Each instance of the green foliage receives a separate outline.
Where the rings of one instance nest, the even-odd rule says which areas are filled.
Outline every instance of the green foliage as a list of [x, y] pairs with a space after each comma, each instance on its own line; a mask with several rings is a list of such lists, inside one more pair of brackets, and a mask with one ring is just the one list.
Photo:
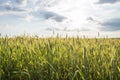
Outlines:
[[30, 37], [26, 37], [22, 36], [24, 37], [7, 38], [9, 37], [2, 38], [1, 36], [0, 41], [0, 80], [120, 80], [120, 39], [91, 39], [71, 38], [59, 38], [61, 37], [53, 38], [46, 38]]

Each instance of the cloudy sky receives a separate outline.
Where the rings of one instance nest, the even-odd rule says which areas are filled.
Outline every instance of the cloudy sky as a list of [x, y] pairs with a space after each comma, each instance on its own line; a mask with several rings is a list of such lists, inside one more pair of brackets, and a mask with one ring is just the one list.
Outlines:
[[111, 37], [120, 37], [120, 0], [0, 0], [0, 31], [1, 35], [20, 35], [26, 33], [32, 35], [47, 36], [54, 35], [58, 34], [62, 35], [66, 35], [67, 34], [71, 36], [80, 35], [80, 36], [85, 35], [89, 37], [94, 36], [94, 37], [97, 36], [97, 33], [100, 32], [101, 36], [102, 37], [106, 36]]

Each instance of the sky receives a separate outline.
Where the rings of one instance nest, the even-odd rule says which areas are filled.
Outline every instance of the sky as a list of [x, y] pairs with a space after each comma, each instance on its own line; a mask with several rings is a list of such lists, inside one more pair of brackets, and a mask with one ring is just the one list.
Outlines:
[[97, 37], [99, 31], [100, 35], [100, 37], [109, 37], [116, 38], [116, 37], [120, 38], [120, 5], [120, 0], [0, 0], [0, 31], [1, 35], [10, 35], [10, 36], [26, 34], [29, 35], [36, 35], [44, 37], [49, 36], [55, 36], [58, 34], [62, 36], [68, 35], [71, 36], [82, 36], [84, 35], [88, 37]]

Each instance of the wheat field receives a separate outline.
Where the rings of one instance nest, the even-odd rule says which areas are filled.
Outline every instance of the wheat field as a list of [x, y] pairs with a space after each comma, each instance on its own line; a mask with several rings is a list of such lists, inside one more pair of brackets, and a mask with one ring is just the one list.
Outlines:
[[0, 40], [0, 80], [120, 80], [120, 39], [102, 38], [95, 38], [91, 39], [85, 38], [78, 38], [80, 37], [74, 38], [67, 38], [69, 37], [63, 38], [58, 37], [54, 38], [50, 37], [51, 38], [28, 37], [30, 36], [20, 36], [11, 38], [5, 37], [1, 37]]

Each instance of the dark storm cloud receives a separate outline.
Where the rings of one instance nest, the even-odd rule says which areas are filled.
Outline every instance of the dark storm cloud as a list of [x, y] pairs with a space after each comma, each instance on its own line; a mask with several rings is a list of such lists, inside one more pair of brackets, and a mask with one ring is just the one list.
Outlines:
[[96, 3], [101, 4], [109, 3], [112, 4], [113, 3], [120, 2], [120, 0], [98, 0], [100, 1]]
[[103, 26], [101, 29], [101, 30], [106, 31], [115, 31], [120, 30], [120, 18], [115, 18], [117, 19], [112, 19], [107, 21], [103, 23], [100, 24]]

